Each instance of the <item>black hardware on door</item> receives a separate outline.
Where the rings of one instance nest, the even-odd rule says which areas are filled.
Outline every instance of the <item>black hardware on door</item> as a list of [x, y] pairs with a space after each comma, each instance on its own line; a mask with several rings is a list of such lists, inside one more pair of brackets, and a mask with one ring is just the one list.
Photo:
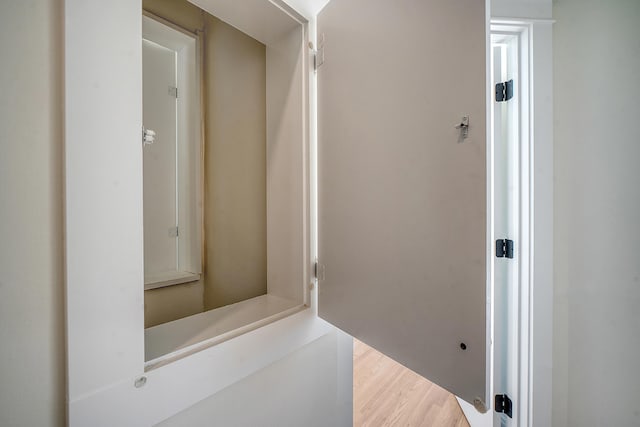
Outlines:
[[500, 394], [495, 396], [495, 411], [499, 413], [504, 413], [510, 418], [512, 418], [512, 402], [510, 398], [505, 394]]
[[513, 79], [509, 80], [509, 81], [496, 84], [495, 89], [495, 94], [496, 102], [504, 102], [509, 100], [513, 98], [514, 93], [513, 84], [514, 84]]
[[513, 240], [505, 239], [497, 239], [496, 242], [496, 257], [501, 258], [507, 258], [512, 259], [514, 256], [514, 244]]

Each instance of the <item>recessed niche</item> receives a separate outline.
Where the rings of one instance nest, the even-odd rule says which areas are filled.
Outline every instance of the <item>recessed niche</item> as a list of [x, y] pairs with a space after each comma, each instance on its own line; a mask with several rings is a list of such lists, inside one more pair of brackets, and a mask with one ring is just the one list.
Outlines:
[[[160, 122], [154, 145], [160, 144], [162, 135], [175, 133], [178, 142], [165, 150], [168, 167], [158, 168], [167, 188], [153, 188], [168, 209], [162, 224], [154, 227], [168, 254], [162, 267], [145, 278], [146, 290], [158, 285], [172, 287], [172, 303], [180, 304], [180, 286], [201, 286], [203, 291], [202, 308], [195, 314], [145, 329], [145, 369], [154, 368], [302, 310], [308, 306], [310, 274], [309, 269], [307, 116], [306, 99], [308, 60], [304, 19], [286, 7], [267, 0], [251, 0], [251, 7], [239, 8], [231, 1], [206, 1], [168, 3], [144, 1], [143, 38], [147, 37], [148, 50], [167, 63], [166, 77], [177, 84], [158, 82], [157, 87], [167, 86], [161, 100], [175, 102], [175, 111], [167, 107], [169, 119]], [[182, 91], [180, 80], [180, 46], [166, 42], [171, 32], [195, 54], [194, 68], [182, 67], [185, 78], [191, 77], [189, 114], [180, 113]], [[149, 71], [143, 63], [144, 80], [156, 80], [164, 73]], [[145, 235], [145, 273], [150, 250], [160, 250], [160, 243], [148, 247]], [[186, 156], [180, 156], [180, 131], [185, 133]], [[177, 76], [171, 74], [170, 58], [175, 61]], [[145, 210], [147, 206], [147, 174], [145, 169]], [[182, 219], [188, 220], [189, 228], [183, 233]], [[143, 46], [143, 60], [152, 56], [146, 54]], [[148, 227], [145, 211], [145, 233]]]

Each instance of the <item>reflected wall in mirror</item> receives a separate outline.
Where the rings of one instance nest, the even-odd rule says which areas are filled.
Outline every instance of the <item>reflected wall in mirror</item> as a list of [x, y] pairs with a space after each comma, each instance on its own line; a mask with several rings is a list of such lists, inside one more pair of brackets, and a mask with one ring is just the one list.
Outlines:
[[185, 0], [143, 0], [143, 109], [144, 127], [156, 131], [156, 142], [144, 147], [145, 315], [145, 327], [150, 327], [264, 295], [267, 291], [267, 117], [266, 45]]

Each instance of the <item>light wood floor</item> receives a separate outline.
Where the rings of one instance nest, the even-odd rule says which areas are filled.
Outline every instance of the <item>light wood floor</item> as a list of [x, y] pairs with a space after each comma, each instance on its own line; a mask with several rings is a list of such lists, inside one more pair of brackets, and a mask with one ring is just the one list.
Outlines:
[[359, 341], [354, 339], [354, 427], [412, 426], [457, 427], [470, 427], [457, 401], [453, 395]]

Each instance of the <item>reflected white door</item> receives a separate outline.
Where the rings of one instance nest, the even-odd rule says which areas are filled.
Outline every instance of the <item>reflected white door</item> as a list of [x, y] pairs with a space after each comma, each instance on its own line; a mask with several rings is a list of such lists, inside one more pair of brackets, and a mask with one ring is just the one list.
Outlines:
[[156, 132], [155, 142], [143, 148], [144, 214], [144, 259], [145, 279], [177, 271], [177, 196], [176, 191], [177, 101], [170, 88], [176, 88], [176, 51], [147, 40], [143, 40], [143, 122], [145, 127]]
[[[318, 16], [318, 33], [324, 41], [324, 64], [318, 69], [318, 150], [319, 262], [325, 266], [324, 280], [319, 282], [319, 316], [464, 399], [488, 407], [489, 341], [487, 257], [490, 252], [487, 216], [486, 74], [487, 23], [484, 2], [472, 0], [396, 0], [332, 0]], [[458, 126], [464, 116], [469, 116], [468, 138], [464, 138]]]

